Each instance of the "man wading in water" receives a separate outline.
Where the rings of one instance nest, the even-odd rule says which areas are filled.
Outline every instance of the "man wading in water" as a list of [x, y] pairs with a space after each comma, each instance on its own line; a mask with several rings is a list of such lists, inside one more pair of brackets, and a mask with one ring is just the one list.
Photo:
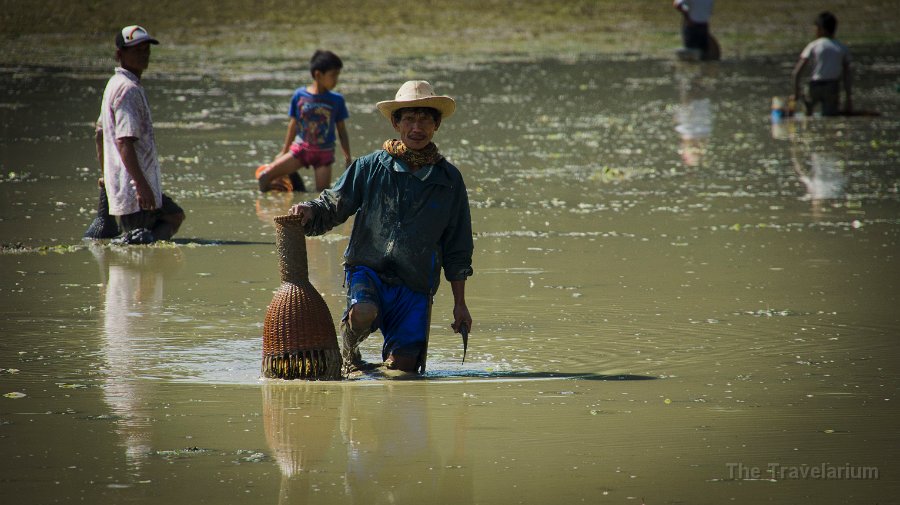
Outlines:
[[472, 273], [473, 240], [467, 192], [460, 171], [441, 155], [431, 139], [443, 121], [454, 113], [456, 104], [451, 97], [436, 95], [427, 81], [408, 81], [401, 86], [394, 100], [379, 102], [377, 106], [401, 137], [385, 141], [383, 148], [353, 162], [331, 189], [323, 191], [317, 199], [292, 206], [289, 213], [301, 216], [307, 235], [321, 235], [356, 214], [349, 243], [344, 255], [347, 296], [347, 308], [341, 322], [342, 354], [345, 374], [360, 369], [364, 364], [358, 346], [373, 331], [380, 329], [384, 337], [382, 357], [387, 368], [410, 372], [424, 372], [431, 303], [438, 286], [441, 267], [452, 288], [454, 300], [452, 328], [458, 333], [463, 326], [471, 328], [472, 320], [465, 301], [465, 281]]
[[[114, 216], [122, 235], [112, 242], [123, 244], [141, 244], [170, 239], [177, 231], [185, 218], [184, 211], [161, 190], [161, 174], [149, 104], [140, 80], [143, 72], [148, 68], [151, 54], [150, 45], [159, 43], [143, 28], [136, 25], [124, 27], [116, 37], [116, 59], [119, 64], [105, 89], [95, 136], [98, 158], [103, 167], [103, 177], [110, 215]], [[104, 232], [88, 238], [106, 238]], [[104, 197], [101, 193], [101, 212]]]

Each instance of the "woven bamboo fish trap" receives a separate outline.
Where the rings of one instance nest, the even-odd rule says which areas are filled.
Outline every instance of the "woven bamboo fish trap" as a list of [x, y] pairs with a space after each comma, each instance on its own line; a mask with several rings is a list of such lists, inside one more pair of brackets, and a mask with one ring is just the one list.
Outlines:
[[305, 236], [300, 216], [289, 215], [275, 217], [276, 229], [276, 247], [280, 262], [282, 284], [276, 292], [266, 312], [263, 330], [263, 375], [270, 378], [315, 380], [341, 378], [341, 358], [334, 323], [325, 301], [309, 281]]

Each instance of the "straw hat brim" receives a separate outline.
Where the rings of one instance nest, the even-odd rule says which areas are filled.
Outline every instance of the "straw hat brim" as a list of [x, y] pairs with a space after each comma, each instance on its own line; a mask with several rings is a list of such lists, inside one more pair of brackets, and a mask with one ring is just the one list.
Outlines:
[[418, 107], [427, 107], [437, 109], [441, 114], [441, 118], [445, 119], [451, 116], [455, 111], [456, 105], [454, 100], [448, 96], [434, 96], [430, 97], [411, 100], [392, 100], [377, 102], [376, 107], [386, 118], [391, 119], [393, 112], [401, 108]]

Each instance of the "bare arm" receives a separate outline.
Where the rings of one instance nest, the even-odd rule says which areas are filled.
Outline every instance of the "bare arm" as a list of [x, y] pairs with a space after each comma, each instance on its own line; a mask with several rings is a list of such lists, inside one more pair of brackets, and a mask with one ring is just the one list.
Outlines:
[[155, 199], [152, 189], [144, 176], [139, 164], [134, 144], [136, 140], [133, 136], [116, 139], [116, 146], [128, 174], [134, 182], [137, 192], [138, 204], [142, 210], [152, 210], [156, 208]]
[[843, 79], [843, 84], [845, 95], [845, 113], [853, 113], [852, 92], [852, 68], [849, 60], [845, 57], [843, 64], [843, 69], [842, 73]]
[[470, 330], [472, 327], [472, 319], [468, 308], [465, 301], [465, 280], [460, 280], [456, 281], [450, 281], [452, 291], [454, 300], [454, 304], [453, 313], [454, 321], [451, 325], [455, 332], [459, 332], [461, 324], [465, 323]]
[[339, 121], [336, 125], [337, 130], [340, 141], [341, 146], [345, 159], [345, 165], [349, 165], [352, 161], [352, 157], [350, 151], [349, 137], [347, 132], [346, 125], [344, 121]]
[[792, 96], [796, 99], [800, 99], [803, 95], [801, 90], [800, 77], [809, 60], [801, 57], [796, 64], [791, 74]]
[[95, 143], [97, 158], [100, 164], [101, 174], [103, 173], [104, 164], [103, 145], [103, 130], [98, 123], [95, 133]]
[[289, 152], [290, 147], [294, 140], [296, 136], [297, 132], [297, 126], [296, 119], [291, 118], [288, 127], [284, 145], [282, 151], [281, 149], [280, 155]]
[[687, 6], [683, 0], [673, 0], [673, 7], [681, 13], [686, 23], [690, 23], [691, 21], [689, 15], [689, 6]]

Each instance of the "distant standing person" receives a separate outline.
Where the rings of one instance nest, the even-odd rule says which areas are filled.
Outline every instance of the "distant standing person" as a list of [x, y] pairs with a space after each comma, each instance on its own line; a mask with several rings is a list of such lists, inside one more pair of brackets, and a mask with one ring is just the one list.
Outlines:
[[673, 0], [673, 7], [683, 14], [682, 34], [683, 44], [687, 50], [698, 51], [702, 60], [718, 60], [720, 51], [717, 41], [710, 35], [709, 24], [713, 9], [713, 0]]
[[[835, 38], [838, 20], [832, 13], [826, 11], [821, 13], [815, 18], [816, 38], [803, 49], [792, 73], [792, 85], [793, 93], [791, 102], [804, 101], [807, 114], [812, 114], [817, 104], [821, 104], [822, 116], [832, 116], [841, 114], [840, 101], [840, 90], [842, 82], [845, 94], [844, 113], [853, 113], [851, 60], [849, 49]], [[812, 70], [808, 87], [810, 93], [805, 97], [801, 88], [800, 77], [804, 70], [811, 62]]]
[[[313, 167], [314, 171], [316, 191], [320, 192], [330, 186], [332, 166], [335, 158], [335, 140], [337, 131], [346, 166], [352, 161], [348, 136], [345, 122], [349, 115], [344, 98], [341, 94], [333, 91], [337, 84], [343, 64], [341, 59], [331, 51], [317, 50], [310, 60], [310, 72], [313, 82], [296, 90], [290, 101], [289, 114], [290, 119], [283, 149], [272, 163], [258, 167], [256, 174], [260, 191], [287, 190], [305, 191], [304, 186], [297, 170], [303, 167]], [[291, 184], [285, 184], [285, 176], [290, 177]]]
[[138, 244], [170, 239], [177, 231], [185, 218], [184, 211], [161, 190], [161, 174], [149, 104], [140, 80], [143, 72], [149, 67], [150, 45], [160, 43], [141, 26], [132, 25], [124, 28], [116, 35], [116, 60], [119, 64], [105, 89], [95, 135], [98, 157], [103, 165], [104, 183], [109, 202], [109, 214], [114, 216], [122, 233], [114, 242], [125, 244]]

